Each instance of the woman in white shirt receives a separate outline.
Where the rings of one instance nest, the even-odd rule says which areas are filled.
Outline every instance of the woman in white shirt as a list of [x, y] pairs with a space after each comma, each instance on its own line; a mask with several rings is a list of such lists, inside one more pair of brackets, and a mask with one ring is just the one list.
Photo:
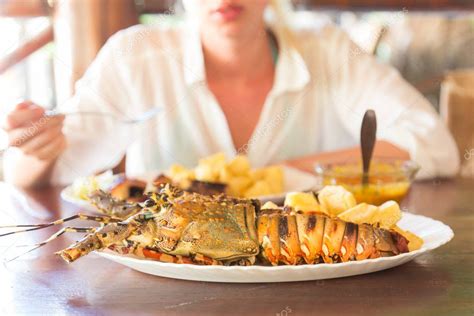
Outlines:
[[[333, 27], [328, 27], [317, 32], [291, 31], [283, 19], [282, 0], [202, 0], [188, 2], [189, 23], [184, 28], [167, 28], [138, 26], [119, 32], [108, 41], [84, 76], [77, 84], [75, 97], [64, 107], [68, 111], [96, 111], [109, 112], [125, 118], [133, 118], [154, 107], [164, 109], [153, 121], [133, 126], [113, 124], [111, 120], [79, 116], [44, 118], [42, 109], [31, 103], [21, 103], [8, 115], [4, 129], [8, 131], [11, 144], [17, 147], [10, 150], [5, 160], [5, 175], [8, 180], [22, 186], [31, 186], [49, 183], [69, 183], [76, 178], [116, 166], [126, 154], [126, 171], [131, 175], [168, 167], [173, 162], [193, 167], [199, 158], [221, 151], [229, 156], [245, 152], [255, 167], [284, 161], [309, 170], [315, 161], [331, 161], [358, 157], [359, 128], [365, 109], [373, 108], [377, 114], [379, 127], [376, 154], [416, 160], [422, 167], [422, 176], [451, 176], [457, 172], [459, 160], [454, 141], [427, 101], [394, 70], [377, 62], [354, 45], [343, 32]], [[269, 27], [262, 18], [268, 5], [275, 11], [278, 20]], [[37, 126], [34, 133], [25, 133], [32, 124]]]

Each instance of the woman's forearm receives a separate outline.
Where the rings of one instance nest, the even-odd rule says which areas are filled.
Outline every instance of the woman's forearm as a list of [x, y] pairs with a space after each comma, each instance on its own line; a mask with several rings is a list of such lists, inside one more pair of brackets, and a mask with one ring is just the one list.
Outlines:
[[[310, 172], [314, 172], [314, 167], [316, 163], [340, 163], [349, 161], [353, 161], [361, 157], [360, 149], [359, 147], [355, 147], [337, 151], [320, 153], [285, 161], [285, 164], [303, 170]], [[402, 159], [410, 159], [409, 153], [386, 141], [377, 141], [374, 150], [374, 157], [386, 157]]]
[[16, 152], [13, 158], [6, 155], [4, 163], [4, 176], [6, 181], [22, 188], [42, 187], [50, 184], [51, 174], [57, 159], [47, 160], [41, 160], [31, 156], [26, 155], [20, 152]]

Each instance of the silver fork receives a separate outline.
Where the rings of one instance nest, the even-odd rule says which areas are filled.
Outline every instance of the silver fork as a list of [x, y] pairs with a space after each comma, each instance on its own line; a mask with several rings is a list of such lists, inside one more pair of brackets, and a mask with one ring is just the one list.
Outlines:
[[[89, 111], [67, 112], [63, 112], [51, 110], [45, 112], [45, 117], [52, 117], [60, 115], [66, 115], [64, 116], [74, 115], [95, 116], [100, 117], [104, 117], [112, 119], [120, 123], [125, 124], [136, 124], [145, 122], [149, 120], [154, 117], [161, 112], [162, 108], [156, 108], [156, 107], [144, 112], [134, 118], [122, 118], [112, 113], [107, 112]], [[0, 156], [8, 149], [12, 146], [8, 146], [0, 149]]]
[[59, 115], [63, 115], [67, 116], [71, 115], [88, 116], [93, 116], [104, 117], [112, 119], [120, 123], [125, 124], [135, 124], [144, 122], [149, 120], [154, 117], [161, 112], [162, 108], [156, 108], [156, 107], [144, 112], [134, 118], [124, 118], [120, 117], [115, 114], [107, 112], [91, 111], [66, 112], [62, 112], [51, 110], [53, 111], [46, 111], [45, 116], [49, 117], [53, 117]]

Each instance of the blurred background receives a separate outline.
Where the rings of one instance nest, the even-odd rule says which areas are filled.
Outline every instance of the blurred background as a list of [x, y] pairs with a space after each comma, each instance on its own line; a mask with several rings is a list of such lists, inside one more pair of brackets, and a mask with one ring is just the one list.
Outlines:
[[[296, 11], [292, 14], [291, 22], [295, 28], [320, 28], [327, 24], [336, 24], [343, 28], [360, 47], [381, 61], [395, 66], [405, 78], [430, 100], [432, 104], [440, 113], [456, 139], [464, 165], [462, 174], [472, 177], [474, 160], [474, 0], [422, 0], [396, 1], [342, 0], [338, 1], [314, 0], [293, 0]], [[74, 84], [81, 76], [107, 39], [117, 31], [139, 23], [165, 27], [180, 23], [183, 19], [183, 10], [179, 1], [167, 0], [0, 0], [0, 110], [4, 111], [20, 98], [30, 99], [48, 108], [52, 108], [68, 99], [74, 93]]]

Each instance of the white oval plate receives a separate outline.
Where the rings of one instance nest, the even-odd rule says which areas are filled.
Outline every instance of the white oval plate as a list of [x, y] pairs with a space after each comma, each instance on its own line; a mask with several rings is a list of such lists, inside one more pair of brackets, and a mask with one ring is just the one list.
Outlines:
[[329, 279], [364, 274], [391, 268], [405, 263], [422, 254], [442, 246], [453, 238], [454, 234], [450, 227], [437, 220], [422, 216], [404, 212], [402, 218], [398, 224], [402, 228], [412, 232], [424, 239], [424, 244], [421, 249], [408, 253], [401, 254], [396, 256], [333, 264], [325, 264], [290, 266], [278, 266], [274, 267], [262, 266], [202, 266], [198, 265], [165, 263], [131, 256], [120, 255], [109, 251], [97, 252], [100, 256], [124, 265], [138, 271], [153, 275], [171, 278], [197, 281], [247, 283], [276, 282], [286, 282]]
[[[310, 174], [294, 168], [286, 166], [283, 166], [284, 176], [284, 192], [280, 194], [262, 196], [258, 197], [262, 202], [271, 201], [278, 203], [282, 203], [285, 197], [288, 192], [302, 191], [319, 189], [318, 181], [316, 177]], [[66, 201], [74, 204], [86, 210], [95, 211], [97, 210], [86, 201], [81, 199], [74, 195], [72, 186], [66, 186], [61, 192], [61, 198]], [[154, 172], [144, 176], [140, 176], [136, 178], [150, 181], [160, 172]]]
[[93, 206], [87, 201], [79, 198], [80, 197], [75, 196], [73, 190], [72, 186], [67, 186], [61, 191], [60, 195], [63, 200], [73, 204], [81, 208], [81, 210], [85, 211], [87, 210], [88, 211], [97, 212], [97, 209]]

